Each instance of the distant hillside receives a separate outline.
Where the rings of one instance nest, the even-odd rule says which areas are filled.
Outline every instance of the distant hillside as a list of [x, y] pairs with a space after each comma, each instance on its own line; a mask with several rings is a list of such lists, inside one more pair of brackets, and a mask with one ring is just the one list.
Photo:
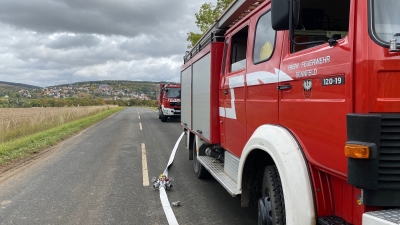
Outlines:
[[162, 82], [129, 81], [109, 80], [103, 81], [90, 81], [50, 86], [42, 88], [30, 85], [7, 82], [0, 82], [0, 108], [32, 107], [33, 106], [37, 107], [44, 106], [56, 107], [66, 105], [89, 105], [104, 104], [135, 105], [138, 101], [141, 104], [154, 104], [157, 93], [158, 84]]
[[[20, 97], [25, 95], [21, 92], [25, 92], [28, 93], [37, 91], [43, 88], [40, 87], [26, 84], [16, 83], [10, 82], [0, 81], [0, 98], [6, 96], [11, 96], [16, 97], [18, 93], [21, 93]], [[1, 103], [0, 106], [1, 108]]]
[[20, 83], [16, 83], [10, 82], [0, 81], [0, 87], [6, 88], [10, 88], [15, 87], [19, 89], [40, 89], [41, 87], [25, 84]]
[[65, 84], [52, 86], [47, 87], [47, 88], [52, 87], [59, 88], [67, 86], [80, 87], [88, 87], [92, 86], [96, 87], [100, 85], [100, 84], [104, 84], [112, 86], [114, 90], [128, 90], [131, 92], [135, 92], [140, 93], [149, 94], [156, 91], [159, 83], [164, 83], [162, 82], [157, 82], [139, 81], [117, 80], [106, 80], [102, 81], [92, 81], [78, 82], [69, 84]]
[[115, 99], [128, 99], [132, 98], [151, 99], [156, 99], [156, 94], [159, 83], [167, 83], [165, 82], [132, 81], [124, 80], [104, 80], [102, 81], [88, 81], [57, 85], [44, 87], [44, 88], [31, 85], [0, 81], [0, 98], [9, 96], [9, 99], [13, 99], [17, 102], [20, 102], [20, 98], [32, 99], [41, 98], [68, 98], [72, 97], [77, 98], [92, 98]]

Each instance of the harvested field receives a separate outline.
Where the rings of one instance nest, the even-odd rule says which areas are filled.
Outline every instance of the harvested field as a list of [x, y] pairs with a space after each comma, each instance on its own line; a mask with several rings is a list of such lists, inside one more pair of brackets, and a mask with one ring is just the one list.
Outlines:
[[118, 107], [116, 106], [107, 106], [97, 106], [75, 107], [46, 108], [0, 108], [0, 143], [6, 142], [11, 140], [59, 126], [66, 123], [96, 114], [111, 107]]

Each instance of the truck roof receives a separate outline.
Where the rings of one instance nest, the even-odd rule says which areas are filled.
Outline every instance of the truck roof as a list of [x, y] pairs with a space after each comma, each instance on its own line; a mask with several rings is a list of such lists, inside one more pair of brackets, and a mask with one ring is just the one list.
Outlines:
[[180, 87], [180, 84], [171, 83], [173, 84], [169, 83], [168, 83], [164, 85], [164, 87], [175, 88], [176, 87]]
[[189, 51], [187, 51], [184, 57], [184, 63], [185, 63], [196, 54], [203, 48], [209, 44], [213, 39], [223, 38], [225, 31], [238, 22], [247, 15], [260, 5], [260, 4], [266, 0], [234, 0], [225, 10], [221, 15], [215, 22], [202, 36], [193, 48]]

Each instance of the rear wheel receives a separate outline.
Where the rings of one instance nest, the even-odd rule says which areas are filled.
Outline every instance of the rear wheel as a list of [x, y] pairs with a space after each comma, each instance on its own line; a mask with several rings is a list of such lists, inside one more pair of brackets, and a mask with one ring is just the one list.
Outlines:
[[262, 198], [259, 199], [258, 204], [258, 225], [282, 225], [286, 224], [285, 217], [285, 212], [283, 192], [279, 174], [277, 170], [276, 166], [267, 166], [264, 171], [263, 181], [262, 186]]
[[197, 178], [202, 179], [208, 178], [210, 175], [208, 171], [205, 168], [198, 160], [197, 158], [196, 143], [193, 143], [193, 148], [192, 146], [193, 152], [192, 150], [193, 154], [194, 171], [195, 173]]

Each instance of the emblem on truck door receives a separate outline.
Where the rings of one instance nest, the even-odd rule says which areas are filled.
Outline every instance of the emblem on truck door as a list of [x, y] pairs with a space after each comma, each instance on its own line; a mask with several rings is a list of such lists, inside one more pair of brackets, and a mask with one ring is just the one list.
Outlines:
[[303, 83], [303, 92], [304, 96], [306, 99], [310, 99], [312, 95], [312, 80], [304, 80]]

